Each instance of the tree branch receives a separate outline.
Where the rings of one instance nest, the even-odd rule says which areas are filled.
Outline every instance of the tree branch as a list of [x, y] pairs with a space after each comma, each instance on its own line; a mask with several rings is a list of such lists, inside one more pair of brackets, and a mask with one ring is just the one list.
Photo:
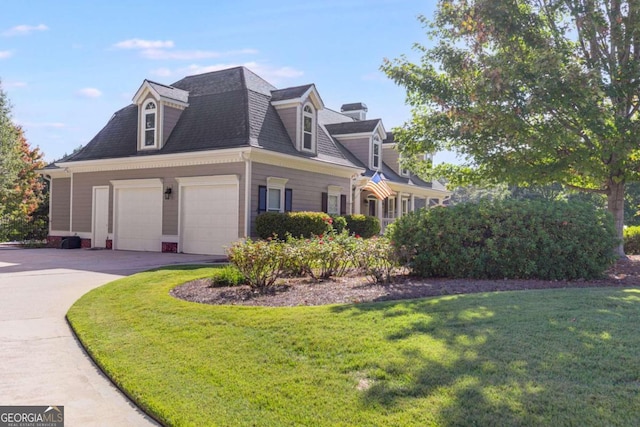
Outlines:
[[566, 184], [563, 184], [570, 189], [578, 191], [581, 191], [591, 193], [607, 195], [608, 194], [608, 190], [604, 189], [599, 189], [587, 188], [573, 185], [564, 183]]

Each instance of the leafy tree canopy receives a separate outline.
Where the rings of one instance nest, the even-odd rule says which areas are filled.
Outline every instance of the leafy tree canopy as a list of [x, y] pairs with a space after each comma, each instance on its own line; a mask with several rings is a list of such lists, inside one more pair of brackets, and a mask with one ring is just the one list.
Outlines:
[[[406, 159], [412, 154], [450, 149], [459, 152], [466, 161], [462, 166], [446, 165], [434, 168], [433, 174], [446, 176], [454, 185], [483, 182], [506, 182], [519, 185], [558, 183], [577, 189], [607, 195], [608, 210], [614, 215], [619, 236], [622, 236], [625, 183], [640, 180], [640, 131], [638, 90], [640, 83], [640, 0], [440, 0], [433, 20], [422, 19], [435, 43], [433, 47], [415, 46], [421, 54], [421, 62], [415, 65], [405, 57], [385, 62], [382, 67], [388, 76], [407, 90], [407, 100], [413, 108], [412, 118], [395, 136]], [[425, 173], [428, 166], [416, 161], [412, 167]]]

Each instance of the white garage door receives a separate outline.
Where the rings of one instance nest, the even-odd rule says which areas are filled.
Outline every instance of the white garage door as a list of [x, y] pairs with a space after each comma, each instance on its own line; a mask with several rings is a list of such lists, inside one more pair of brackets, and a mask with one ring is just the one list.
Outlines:
[[162, 187], [146, 187], [142, 188], [115, 188], [116, 205], [114, 223], [115, 221], [115, 239], [114, 243], [115, 249], [122, 250], [147, 251], [161, 251], [162, 245], [162, 204], [163, 198]]
[[181, 252], [195, 254], [206, 254], [221, 255], [225, 254], [225, 248], [238, 239], [238, 217], [239, 213], [238, 198], [238, 187], [237, 182], [229, 183], [224, 179], [219, 179], [217, 184], [214, 176], [203, 183], [189, 185], [186, 181], [181, 187], [181, 210], [180, 214], [181, 232]]

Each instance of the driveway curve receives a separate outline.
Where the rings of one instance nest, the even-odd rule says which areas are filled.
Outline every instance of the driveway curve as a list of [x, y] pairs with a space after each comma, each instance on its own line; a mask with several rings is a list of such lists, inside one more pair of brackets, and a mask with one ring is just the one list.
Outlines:
[[134, 405], [105, 377], [86, 354], [73, 335], [65, 319], [65, 314], [73, 303], [85, 293], [106, 283], [137, 272], [169, 264], [210, 262], [215, 258], [210, 256], [101, 250], [17, 249], [0, 245], [0, 405], [64, 405], [66, 426], [148, 426], [157, 424]]

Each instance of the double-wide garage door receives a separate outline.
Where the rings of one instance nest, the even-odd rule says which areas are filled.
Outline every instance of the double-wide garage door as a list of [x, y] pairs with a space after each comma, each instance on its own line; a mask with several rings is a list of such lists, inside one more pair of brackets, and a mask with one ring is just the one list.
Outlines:
[[[179, 201], [178, 227], [179, 239], [178, 248], [180, 252], [195, 254], [210, 254], [221, 255], [225, 253], [225, 248], [238, 239], [239, 207], [238, 180], [236, 176], [212, 176], [210, 177], [199, 177], [177, 178], [179, 185], [178, 197]], [[114, 248], [121, 250], [148, 251], [161, 251], [163, 242], [162, 217], [164, 196], [162, 180], [144, 180], [114, 181]]]

